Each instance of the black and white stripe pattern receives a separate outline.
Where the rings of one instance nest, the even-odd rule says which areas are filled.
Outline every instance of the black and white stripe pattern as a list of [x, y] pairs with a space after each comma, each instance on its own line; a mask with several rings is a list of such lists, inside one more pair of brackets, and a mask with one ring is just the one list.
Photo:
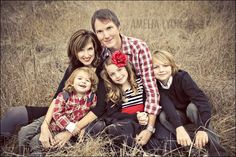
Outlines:
[[143, 87], [141, 78], [137, 78], [139, 79], [136, 79], [136, 82], [138, 86], [137, 91], [137, 92], [134, 96], [134, 91], [130, 89], [126, 90], [124, 96], [126, 99], [128, 101], [122, 104], [122, 108], [125, 108], [133, 106], [140, 104], [143, 104]]

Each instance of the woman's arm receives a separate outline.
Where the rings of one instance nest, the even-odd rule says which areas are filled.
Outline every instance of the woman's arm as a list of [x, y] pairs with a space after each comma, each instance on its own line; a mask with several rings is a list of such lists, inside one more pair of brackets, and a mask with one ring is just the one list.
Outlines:
[[63, 77], [60, 83], [54, 96], [53, 99], [55, 99], [60, 92], [62, 92], [65, 85], [66, 80], [68, 79], [71, 73], [70, 71], [70, 67], [69, 65], [65, 72]]
[[72, 133], [74, 137], [76, 135], [85, 127], [96, 119], [97, 119], [97, 117], [91, 110], [89, 113], [85, 115], [82, 119], [77, 122], [76, 121], [76, 126]]

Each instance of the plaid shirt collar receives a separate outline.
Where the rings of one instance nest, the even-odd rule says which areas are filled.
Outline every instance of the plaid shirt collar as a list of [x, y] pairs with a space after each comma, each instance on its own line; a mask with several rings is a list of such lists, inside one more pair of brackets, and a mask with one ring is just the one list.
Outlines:
[[[121, 48], [122, 52], [126, 54], [126, 55], [130, 55], [132, 53], [129, 51], [125, 51], [124, 46], [125, 48], [125, 44], [126, 46], [128, 42], [128, 38], [125, 36], [121, 34], [120, 33], [121, 43], [122, 43]], [[103, 48], [102, 55], [101, 55], [103, 60], [104, 60], [108, 57], [112, 55], [110, 54], [114, 53], [108, 48], [103, 46]]]

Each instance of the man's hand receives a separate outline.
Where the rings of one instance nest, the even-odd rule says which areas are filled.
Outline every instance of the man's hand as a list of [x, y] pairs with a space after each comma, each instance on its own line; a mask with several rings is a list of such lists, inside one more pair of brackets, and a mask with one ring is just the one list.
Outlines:
[[147, 144], [148, 141], [151, 137], [152, 133], [146, 129], [142, 131], [139, 133], [140, 134], [136, 136], [136, 140], [137, 144], [143, 145]]
[[40, 135], [39, 140], [44, 148], [47, 149], [52, 147], [55, 143], [55, 142], [54, 138], [53, 138], [51, 133], [49, 129], [47, 124], [45, 123], [43, 123], [41, 127], [41, 131]]
[[194, 144], [197, 148], [202, 149], [208, 142], [208, 134], [204, 131], [197, 131], [195, 139], [195, 144]]
[[68, 131], [64, 131], [59, 133], [54, 137], [54, 138], [56, 142], [54, 146], [54, 148], [61, 148], [69, 141], [72, 136], [72, 134]]
[[177, 143], [183, 146], [190, 146], [192, 142], [190, 137], [183, 126], [178, 126], [180, 127], [176, 128], [176, 133]]
[[140, 125], [147, 125], [148, 123], [148, 114], [145, 112], [137, 112], [137, 118]]

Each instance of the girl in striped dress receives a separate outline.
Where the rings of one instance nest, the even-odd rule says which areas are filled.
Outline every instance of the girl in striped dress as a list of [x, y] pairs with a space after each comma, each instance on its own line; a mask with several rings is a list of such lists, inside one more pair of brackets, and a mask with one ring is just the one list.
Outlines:
[[141, 125], [147, 125], [147, 115], [144, 111], [144, 95], [142, 82], [140, 78], [135, 76], [135, 74], [131, 65], [128, 61], [126, 55], [121, 52], [117, 51], [110, 57], [105, 60], [103, 64], [103, 70], [101, 73], [101, 77], [103, 78], [106, 90], [106, 98], [107, 106], [106, 117], [115, 120], [127, 119], [131, 119], [137, 122], [140, 122]]
[[[148, 122], [148, 116], [146, 112], [144, 112], [144, 108], [145, 96], [143, 88], [142, 81], [138, 76], [136, 76], [130, 63], [129, 63], [126, 55], [119, 51], [116, 51], [109, 57], [104, 61], [103, 65], [103, 69], [101, 73], [101, 77], [103, 78], [106, 90], [106, 110], [105, 114], [101, 120], [96, 123], [98, 127], [99, 126], [105, 127], [105, 132], [112, 138], [115, 145], [120, 146], [125, 140], [129, 146], [135, 144], [135, 136], [141, 132], [146, 126]], [[105, 125], [98, 124], [99, 123], [103, 123]]]

